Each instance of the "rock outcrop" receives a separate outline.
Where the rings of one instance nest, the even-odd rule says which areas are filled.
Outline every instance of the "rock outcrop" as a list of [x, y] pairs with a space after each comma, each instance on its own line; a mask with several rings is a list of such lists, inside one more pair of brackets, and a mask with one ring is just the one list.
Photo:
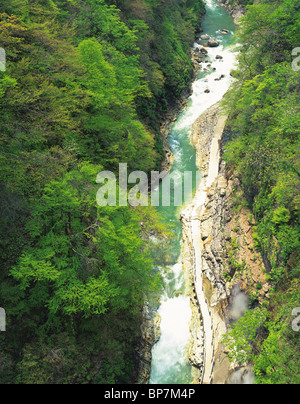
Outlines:
[[[226, 330], [225, 321], [222, 317], [223, 301], [227, 299], [226, 280], [222, 277], [222, 273], [215, 264], [215, 256], [211, 266], [205, 258], [205, 248], [211, 241], [211, 226], [210, 219], [214, 219], [215, 210], [209, 211], [207, 204], [209, 200], [211, 186], [215, 183], [215, 178], [218, 174], [219, 162], [219, 144], [225, 122], [225, 118], [222, 114], [218, 103], [199, 117], [193, 125], [191, 140], [196, 149], [196, 156], [197, 166], [204, 175], [192, 203], [182, 212], [184, 261], [185, 270], [188, 266], [190, 272], [192, 291], [191, 298], [192, 306], [199, 310], [193, 310], [193, 320], [191, 324], [191, 333], [193, 337], [189, 353], [190, 361], [199, 371], [198, 378], [194, 383], [211, 383], [213, 375], [212, 371], [216, 360], [215, 354], [220, 358], [219, 345], [220, 338]], [[221, 183], [222, 189], [225, 184]]]
[[[233, 18], [236, 25], [237, 23], [237, 26], [240, 22], [241, 16], [242, 18], [245, 14], [245, 6], [239, 3], [239, 1], [237, 0], [231, 1], [233, 0], [217, 0], [220, 4], [222, 6], [226, 9]], [[225, 33], [225, 30], [221, 30], [224, 31]]]
[[160, 317], [156, 310], [151, 306], [149, 304], [145, 304], [143, 312], [143, 319], [141, 327], [141, 336], [139, 344], [136, 348], [137, 367], [136, 372], [137, 376], [136, 384], [148, 384], [150, 376], [151, 371], [152, 353], [151, 355], [152, 348], [159, 339], [160, 337]]
[[[182, 212], [184, 264], [186, 269], [190, 274], [190, 282], [192, 286], [191, 299], [193, 310], [193, 320], [191, 326], [191, 332], [193, 336], [189, 354], [191, 363], [202, 372], [197, 376], [200, 383], [205, 371], [204, 367], [205, 349], [205, 321], [203, 317], [202, 308], [196, 304], [199, 297], [199, 288], [195, 290], [195, 278], [203, 277], [201, 287], [204, 291], [205, 301], [211, 318], [209, 322], [212, 329], [213, 349], [209, 348], [213, 363], [213, 371], [211, 380], [215, 383], [224, 383], [228, 381], [232, 368], [221, 343], [222, 335], [227, 331], [228, 319], [227, 308], [230, 301], [232, 287], [238, 284], [240, 288], [261, 302], [267, 298], [270, 287], [266, 280], [265, 269], [262, 258], [256, 250], [253, 235], [255, 224], [248, 208], [243, 202], [242, 193], [238, 179], [226, 169], [225, 163], [220, 157], [222, 136], [226, 118], [222, 114], [219, 104], [216, 104], [199, 117], [193, 125], [191, 136], [191, 140], [196, 149], [197, 166], [203, 174], [203, 178], [192, 204]], [[195, 267], [195, 258], [196, 254], [200, 259]], [[196, 237], [192, 233], [196, 230], [200, 234]]]

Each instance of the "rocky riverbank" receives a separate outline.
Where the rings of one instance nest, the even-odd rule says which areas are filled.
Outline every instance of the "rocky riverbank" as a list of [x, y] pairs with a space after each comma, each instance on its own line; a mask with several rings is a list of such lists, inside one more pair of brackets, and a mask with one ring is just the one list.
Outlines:
[[[218, 342], [226, 330], [224, 310], [229, 293], [226, 289], [226, 281], [216, 266], [210, 265], [204, 252], [212, 240], [211, 223], [207, 222], [215, 215], [207, 207], [207, 203], [212, 197], [212, 189], [215, 185], [215, 179], [218, 175], [220, 143], [226, 118], [222, 116], [219, 104], [216, 104], [199, 117], [194, 124], [192, 129], [191, 140], [196, 149], [197, 165], [203, 176], [193, 201], [182, 213], [183, 235], [183, 262], [185, 269], [189, 273], [192, 290], [191, 295], [191, 301], [193, 309], [193, 319], [191, 323], [191, 331], [192, 339], [189, 354], [190, 363], [198, 370], [194, 383], [210, 383], [213, 377], [212, 373], [215, 356], [220, 355]], [[221, 178], [217, 183], [217, 193], [223, 194], [225, 185]]]
[[155, 308], [148, 303], [146, 303], [143, 310], [143, 316], [141, 328], [141, 337], [138, 345], [136, 348], [137, 368], [136, 377], [136, 384], [148, 384], [151, 370], [151, 365], [152, 357], [151, 353], [152, 347], [156, 344], [160, 337], [160, 317]]
[[[223, 336], [231, 322], [232, 313], [229, 308], [233, 298], [233, 289], [236, 285], [260, 303], [268, 297], [270, 286], [266, 280], [264, 264], [260, 254], [256, 253], [254, 235], [255, 223], [243, 199], [238, 179], [229, 171], [221, 157], [222, 147], [222, 139], [226, 118], [222, 113], [220, 106], [216, 104], [199, 117], [193, 125], [191, 136], [191, 141], [196, 148], [198, 169], [203, 173], [203, 178], [192, 204], [182, 212], [183, 234], [183, 265], [189, 276], [191, 288], [191, 303], [193, 310], [193, 318], [191, 324], [191, 332], [192, 338], [189, 351], [190, 362], [198, 372], [194, 372], [196, 384], [202, 382], [205, 370], [205, 365], [211, 367], [211, 377], [207, 379], [216, 384], [225, 383], [230, 383], [230, 375], [235, 368], [235, 364], [230, 364], [221, 342]], [[203, 317], [203, 308], [199, 302], [199, 296], [203, 292], [210, 319]], [[205, 331], [205, 322], [207, 322], [211, 340], [208, 345], [208, 350], [204, 340], [208, 338]], [[201, 285], [197, 287], [198, 278], [202, 278]], [[210, 362], [206, 357], [209, 353], [211, 357]]]
[[225, 8], [228, 12], [233, 18], [234, 22], [238, 25], [240, 22], [241, 16], [242, 18], [245, 14], [245, 6], [239, 3], [239, 1], [237, 0], [231, 1], [233, 0], [217, 0], [220, 5]]

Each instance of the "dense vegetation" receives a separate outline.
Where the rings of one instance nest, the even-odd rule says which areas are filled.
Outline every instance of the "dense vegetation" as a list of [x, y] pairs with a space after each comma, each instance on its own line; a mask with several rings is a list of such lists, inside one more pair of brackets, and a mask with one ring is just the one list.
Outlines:
[[7, 331], [0, 334], [0, 382], [8, 383], [116, 383], [132, 381], [135, 373], [135, 347], [138, 340], [143, 303], [149, 293], [160, 290], [161, 280], [154, 271], [149, 234], [164, 238], [164, 231], [154, 210], [123, 207], [97, 207], [96, 202], [96, 175], [103, 169], [116, 171], [120, 162], [126, 162], [129, 169], [148, 170], [159, 167], [163, 154], [159, 132], [159, 123], [174, 97], [180, 96], [188, 84], [192, 73], [189, 48], [199, 24], [203, 6], [202, 0], [135, 0], [131, 1], [79, 0], [2, 0], [0, 6], [0, 46], [7, 51], [7, 71], [0, 73], [0, 102], [1, 106], [0, 139], [0, 306], [6, 309]]
[[230, 168], [237, 173], [242, 185], [247, 202], [253, 213], [257, 224], [254, 235], [257, 248], [263, 255], [267, 270], [267, 276], [273, 287], [271, 299], [262, 306], [253, 308], [236, 324], [225, 339], [233, 360], [253, 362], [257, 383], [300, 383], [300, 345], [299, 332], [292, 330], [293, 310], [300, 306], [299, 278], [300, 274], [300, 225], [299, 221], [300, 209], [300, 158], [299, 71], [292, 62], [296, 57], [292, 55], [293, 49], [300, 45], [300, 3], [293, 0], [260, 0], [247, 8], [247, 12], [240, 29], [238, 41], [243, 44], [239, 58], [239, 67], [233, 74], [237, 80], [226, 101], [230, 114], [231, 141], [225, 145], [227, 150], [225, 157]]
[[241, 5], [245, 6], [247, 5], [251, 5], [253, 4], [255, 0], [227, 0], [227, 3], [233, 6], [237, 6]]
[[[4, 0], [0, 3], [0, 46], [7, 51], [7, 72], [0, 72], [0, 304], [7, 312], [7, 331], [0, 334], [0, 382], [5, 383], [126, 383], [135, 380], [136, 352], [143, 305], [149, 294], [161, 290], [161, 279], [155, 271], [150, 234], [165, 239], [165, 232], [154, 210], [123, 207], [99, 207], [96, 203], [96, 176], [103, 168], [117, 172], [119, 162], [126, 162], [129, 168], [147, 171], [159, 166], [163, 156], [159, 125], [169, 106], [186, 88], [193, 72], [188, 50], [204, 9], [202, 0]], [[240, 4], [248, 5], [247, 14], [239, 33], [239, 42], [243, 45], [239, 59], [239, 68], [233, 73], [237, 80], [226, 100], [230, 115], [231, 140], [226, 146], [227, 164], [240, 178], [246, 200], [256, 220], [255, 239], [257, 248], [263, 255], [273, 288], [270, 299], [261, 306], [256, 304], [235, 324], [225, 340], [232, 360], [253, 362], [257, 383], [299, 383], [300, 352], [299, 335], [292, 327], [294, 308], [300, 307], [299, 278], [300, 241], [299, 72], [292, 69], [292, 52], [300, 43], [300, 5], [295, 0], [239, 0]]]

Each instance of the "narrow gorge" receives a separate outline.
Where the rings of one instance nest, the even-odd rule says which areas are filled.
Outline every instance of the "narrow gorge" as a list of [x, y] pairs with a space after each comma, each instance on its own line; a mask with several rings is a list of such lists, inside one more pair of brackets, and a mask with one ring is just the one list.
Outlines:
[[[242, 290], [249, 291], [249, 280], [243, 278], [242, 273], [229, 282], [228, 276], [232, 271], [230, 251], [233, 242], [238, 238], [239, 245], [237, 261], [251, 265], [254, 271], [255, 282], [263, 285], [260, 295], [262, 300], [267, 296], [270, 288], [262, 272], [263, 262], [255, 254], [252, 227], [254, 223], [249, 222], [250, 212], [245, 209], [235, 216], [234, 203], [236, 193], [240, 192], [239, 181], [229, 173], [222, 158], [222, 149], [227, 117], [220, 103], [232, 82], [231, 71], [234, 67], [238, 48], [234, 43], [235, 25], [242, 14], [243, 8], [234, 9], [220, 6], [215, 0], [209, 0], [206, 4], [207, 11], [202, 23], [203, 29], [193, 47], [192, 56], [195, 65], [196, 77], [192, 87], [192, 94], [173, 124], [164, 129], [169, 134], [167, 141], [170, 148], [168, 163], [171, 171], [181, 173], [188, 170], [199, 170], [201, 178], [190, 201], [180, 208], [166, 208], [162, 211], [163, 217], [175, 224], [178, 237], [174, 242], [172, 253], [172, 265], [162, 269], [167, 286], [158, 311], [147, 317], [152, 325], [151, 342], [148, 349], [153, 346], [152, 355], [148, 355], [148, 370], [141, 382], [146, 382], [150, 372], [150, 384], [171, 384], [194, 383], [198, 384], [253, 383], [252, 371], [247, 366], [241, 367], [230, 363], [221, 341], [231, 322], [239, 319], [248, 308], [249, 300]], [[231, 307], [236, 306], [235, 312]]]
[[203, 384], [300, 384], [300, 177], [299, 82], [300, 3], [294, 0], [2, 0], [0, 6], [0, 339], [0, 384], [102, 384], [102, 398], [150, 398], [162, 398], [160, 384], [171, 386], [171, 398], [200, 398]]
[[[220, 347], [220, 341], [226, 330], [224, 311], [227, 305], [230, 291], [224, 278], [220, 257], [211, 256], [207, 258], [207, 250], [211, 244], [223, 243], [219, 236], [213, 239], [213, 224], [221, 231], [221, 223], [215, 223], [222, 215], [223, 204], [228, 186], [223, 165], [219, 171], [222, 138], [226, 120], [219, 103], [232, 82], [230, 72], [234, 68], [236, 52], [233, 36], [235, 29], [234, 21], [227, 11], [214, 0], [209, 0], [206, 4], [206, 14], [202, 22], [202, 30], [192, 49], [192, 56], [195, 66], [195, 79], [192, 86], [191, 95], [173, 124], [163, 130], [169, 134], [166, 140], [169, 147], [169, 164], [171, 173], [182, 173], [186, 171], [201, 172], [201, 179], [189, 201], [179, 209], [175, 207], [159, 208], [166, 222], [172, 222], [176, 229], [177, 238], [172, 245], [171, 258], [172, 264], [162, 270], [166, 286], [158, 311], [149, 316], [149, 309], [147, 313], [148, 321], [154, 318], [150, 334], [145, 327], [144, 333], [152, 343], [148, 344], [148, 349], [153, 344], [152, 355], [147, 356], [148, 372], [143, 369], [143, 376], [140, 382], [146, 382], [151, 365], [150, 384], [171, 384], [225, 382], [229, 372], [229, 365]], [[213, 211], [207, 207], [209, 202], [217, 205]], [[222, 245], [218, 249], [222, 256]], [[213, 218], [214, 224], [208, 219]]]

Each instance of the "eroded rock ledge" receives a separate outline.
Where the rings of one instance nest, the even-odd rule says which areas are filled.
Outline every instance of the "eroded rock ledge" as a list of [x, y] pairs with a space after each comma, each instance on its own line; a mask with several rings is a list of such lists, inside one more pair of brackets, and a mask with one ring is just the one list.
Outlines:
[[[203, 178], [192, 204], [182, 212], [183, 234], [183, 265], [188, 276], [191, 289], [191, 302], [193, 317], [191, 324], [191, 342], [189, 352], [189, 359], [194, 368], [195, 384], [202, 381], [205, 359], [205, 337], [202, 314], [199, 305], [195, 288], [195, 277], [202, 276], [202, 281], [206, 302], [209, 308], [213, 333], [213, 348], [212, 352], [213, 370], [211, 380], [214, 384], [227, 383], [234, 366], [230, 364], [221, 342], [223, 334], [227, 331], [227, 327], [230, 320], [230, 314], [227, 310], [231, 300], [231, 292], [233, 287], [238, 284], [247, 294], [255, 295], [258, 302], [262, 302], [267, 298], [270, 287], [265, 278], [265, 268], [260, 254], [256, 252], [253, 237], [253, 231], [255, 224], [248, 208], [243, 202], [242, 193], [238, 179], [226, 169], [225, 163], [220, 156], [222, 135], [226, 119], [222, 114], [219, 104], [216, 104], [199, 117], [193, 125], [191, 136], [191, 141], [196, 148], [197, 166], [203, 174]], [[201, 264], [195, 268], [195, 239], [192, 233], [196, 226], [191, 224], [195, 218], [195, 211], [200, 233], [198, 251], [201, 257]], [[212, 159], [217, 159], [217, 172], [212, 169]], [[217, 141], [219, 151], [215, 149]], [[199, 197], [201, 191], [203, 195]]]
[[[213, 225], [216, 220], [221, 220], [224, 197], [226, 186], [223, 175], [218, 175], [220, 142], [226, 118], [222, 116], [219, 103], [210, 108], [195, 121], [192, 129], [191, 140], [196, 150], [196, 159], [199, 170], [204, 174], [192, 203], [182, 212], [183, 234], [183, 261], [184, 269], [188, 273], [191, 286], [191, 301], [193, 316], [191, 324], [191, 333], [192, 337], [189, 352], [189, 359], [194, 368], [194, 383], [201, 383], [205, 372], [205, 363], [212, 368], [212, 364], [220, 356], [219, 347], [219, 342], [226, 329], [224, 314], [224, 307], [226, 307], [229, 292], [226, 288], [226, 282], [218, 264], [223, 259], [218, 255], [223, 253], [218, 243], [212, 241], [214, 237]], [[203, 318], [203, 309], [198, 302], [200, 293], [196, 289], [196, 277], [202, 277], [202, 286], [210, 315], [209, 328], [212, 328], [212, 333], [210, 353], [211, 359], [207, 360], [208, 353], [205, 348], [205, 327], [202, 322], [209, 320]], [[193, 233], [195, 228], [192, 224], [196, 214], [201, 237], [195, 238]], [[200, 256], [200, 265], [195, 265], [195, 255]], [[219, 232], [219, 223], [215, 222], [215, 229]], [[211, 380], [210, 375], [206, 376], [206, 380]], [[195, 246], [195, 239], [199, 241]], [[207, 186], [212, 182], [208, 189]], [[214, 180], [217, 175], [217, 181]]]

